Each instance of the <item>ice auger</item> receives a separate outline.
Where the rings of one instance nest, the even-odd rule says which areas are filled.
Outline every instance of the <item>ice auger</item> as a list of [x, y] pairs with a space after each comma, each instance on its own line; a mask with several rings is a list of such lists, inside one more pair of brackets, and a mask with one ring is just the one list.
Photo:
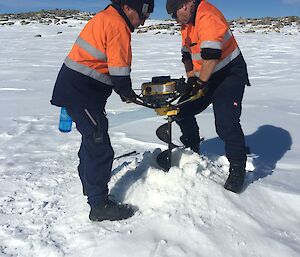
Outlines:
[[[197, 94], [190, 96], [186, 96], [185, 94], [187, 90], [187, 85], [184, 78], [176, 79], [171, 79], [170, 76], [162, 76], [158, 77], [153, 77], [151, 82], [143, 83], [141, 89], [141, 93], [134, 102], [135, 103], [155, 110], [156, 113], [161, 116], [167, 116], [167, 120], [168, 122], [162, 125], [156, 130], [156, 134], [159, 139], [168, 144], [168, 149], [160, 153], [157, 157], [157, 162], [160, 167], [166, 172], [170, 169], [171, 165], [172, 157], [172, 149], [180, 147], [172, 143], [172, 123], [176, 118], [180, 110], [180, 106], [185, 103], [193, 101], [204, 95], [203, 90], [199, 90]], [[183, 96], [184, 94], [186, 100], [182, 100]]]

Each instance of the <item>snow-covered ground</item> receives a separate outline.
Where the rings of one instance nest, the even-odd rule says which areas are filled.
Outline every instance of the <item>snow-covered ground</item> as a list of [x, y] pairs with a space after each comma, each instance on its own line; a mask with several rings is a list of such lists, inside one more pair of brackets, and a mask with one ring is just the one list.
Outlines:
[[[0, 27], [1, 40], [0, 51], [0, 256], [66, 256], [149, 257], [250, 256], [295, 257], [300, 255], [300, 133], [300, 86], [300, 35], [266, 34], [235, 34], [248, 64], [252, 87], [246, 88], [243, 113], [241, 121], [252, 154], [248, 157], [247, 169], [255, 171], [248, 174], [244, 193], [237, 195], [223, 189], [227, 174], [228, 164], [224, 156], [222, 142], [218, 140], [214, 128], [214, 120], [211, 107], [197, 117], [202, 135], [206, 139], [201, 145], [202, 156], [195, 155], [190, 150], [178, 150], [174, 152], [174, 165], [168, 173], [158, 170], [154, 157], [167, 146], [155, 137], [155, 129], [166, 121], [156, 115], [153, 111], [130, 104], [122, 103], [116, 94], [110, 98], [107, 107], [110, 124], [110, 134], [116, 156], [135, 150], [137, 155], [114, 161], [110, 187], [115, 199], [135, 205], [140, 209], [130, 220], [116, 222], [91, 223], [88, 219], [89, 210], [77, 174], [77, 154], [80, 138], [75, 128], [68, 135], [58, 132], [59, 109], [50, 105], [52, 90], [59, 68], [83, 25], [73, 23], [76, 27], [37, 24], [6, 26]], [[138, 34], [133, 35], [133, 64], [132, 75], [134, 87], [138, 89], [142, 83], [158, 75], [170, 75], [175, 78], [181, 77], [184, 73], [180, 60], [180, 36], [149, 33]], [[179, 130], [174, 124], [174, 142], [178, 142]], [[43, 37], [35, 37], [38, 33]]]

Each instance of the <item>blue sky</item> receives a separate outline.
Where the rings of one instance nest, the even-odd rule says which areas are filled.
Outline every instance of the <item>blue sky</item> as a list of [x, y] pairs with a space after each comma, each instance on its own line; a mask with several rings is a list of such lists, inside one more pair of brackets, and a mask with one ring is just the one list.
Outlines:
[[[300, 0], [245, 0], [210, 0], [210, 2], [216, 5], [225, 15], [229, 19], [241, 17], [262, 17], [271, 16], [275, 17], [280, 16], [288, 16], [293, 15], [300, 16]], [[96, 12], [104, 8], [111, 1], [107, 0], [0, 0], [0, 13], [13, 13], [27, 11], [35, 11], [43, 9], [53, 9], [57, 8], [62, 9], [76, 9], [86, 11], [91, 11]], [[167, 18], [168, 16], [165, 10], [165, 6], [166, 0], [155, 0], [155, 4], [156, 4], [154, 13], [152, 14], [152, 18]]]

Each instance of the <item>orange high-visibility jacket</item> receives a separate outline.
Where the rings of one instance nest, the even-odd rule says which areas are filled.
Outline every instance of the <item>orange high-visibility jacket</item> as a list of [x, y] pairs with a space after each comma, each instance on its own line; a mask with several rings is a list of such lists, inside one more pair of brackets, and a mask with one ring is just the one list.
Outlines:
[[216, 7], [204, 0], [202, 0], [199, 5], [197, 11], [194, 24], [192, 23], [182, 26], [182, 53], [188, 52], [191, 56], [194, 72], [198, 77], [200, 73], [203, 59], [210, 59], [203, 56], [204, 49], [221, 50], [219, 61], [214, 71], [215, 72], [219, 71], [227, 65], [240, 54], [240, 51], [236, 41], [230, 30], [227, 22], [223, 15]]
[[111, 76], [130, 76], [132, 58], [131, 43], [131, 31], [124, 19], [116, 9], [110, 6], [96, 15], [86, 24], [86, 25], [78, 37], [64, 63], [69, 68], [94, 79], [108, 85], [112, 85]]

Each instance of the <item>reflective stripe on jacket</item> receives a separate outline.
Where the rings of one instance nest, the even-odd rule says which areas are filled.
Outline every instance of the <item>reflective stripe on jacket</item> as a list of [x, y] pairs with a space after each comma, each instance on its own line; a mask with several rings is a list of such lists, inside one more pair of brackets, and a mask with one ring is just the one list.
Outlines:
[[235, 39], [230, 30], [227, 22], [223, 15], [216, 7], [204, 0], [202, 0], [198, 7], [194, 24], [190, 23], [182, 26], [182, 52], [190, 52], [193, 64], [194, 71], [198, 76], [203, 62], [203, 55], [201, 54], [203, 49], [221, 50], [221, 56], [217, 65], [214, 71], [215, 72], [219, 71], [227, 65], [241, 53]]
[[120, 14], [113, 6], [109, 6], [109, 7], [95, 15], [86, 25], [80, 34], [72, 48], [64, 63], [69, 68], [96, 80], [108, 85], [112, 85], [111, 76], [130, 76], [132, 58], [131, 45], [131, 31], [123, 17]]

